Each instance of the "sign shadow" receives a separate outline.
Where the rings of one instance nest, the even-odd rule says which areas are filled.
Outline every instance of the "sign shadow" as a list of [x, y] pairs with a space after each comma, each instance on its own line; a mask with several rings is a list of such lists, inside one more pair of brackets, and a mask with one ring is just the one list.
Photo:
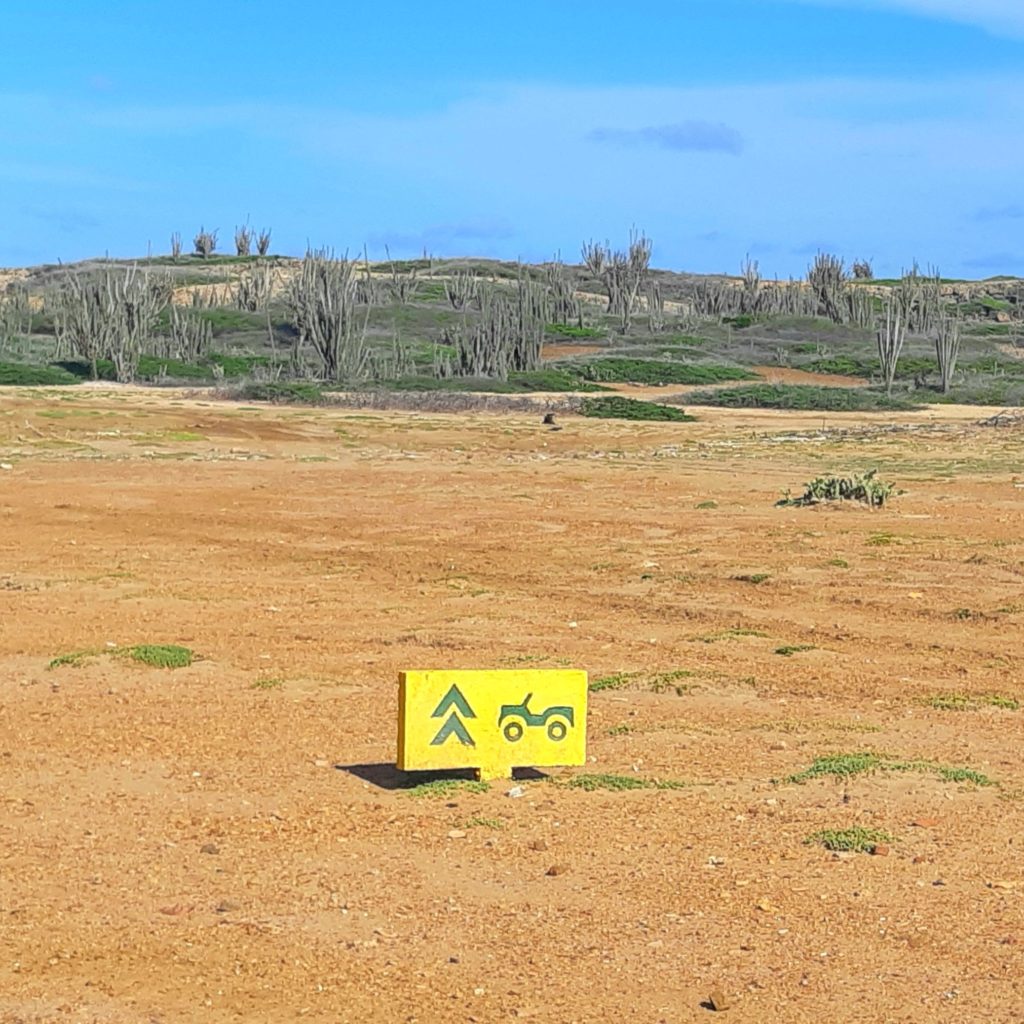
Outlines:
[[[407, 790], [426, 783], [444, 780], [473, 780], [477, 777], [474, 769], [460, 769], [429, 771], [402, 771], [393, 764], [387, 763], [368, 763], [366, 764], [334, 764], [335, 770], [347, 773], [383, 790], [396, 791]], [[547, 774], [533, 768], [517, 768], [512, 770], [512, 779], [518, 781], [539, 781], [549, 778]]]

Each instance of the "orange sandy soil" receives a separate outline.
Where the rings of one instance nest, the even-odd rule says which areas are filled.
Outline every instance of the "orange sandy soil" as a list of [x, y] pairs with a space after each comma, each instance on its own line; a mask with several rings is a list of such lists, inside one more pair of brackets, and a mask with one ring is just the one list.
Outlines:
[[[1023, 698], [1024, 502], [1021, 429], [975, 427], [986, 410], [940, 409], [898, 416], [914, 433], [821, 433], [821, 427], [883, 425], [887, 418], [703, 411], [697, 424], [634, 424], [561, 417], [562, 431], [541, 428], [539, 415], [449, 415], [235, 407], [166, 392], [102, 389], [0, 392], [0, 519], [0, 1020], [7, 1022], [194, 1022], [705, 1021], [712, 990], [726, 997], [730, 1021], [1010, 1021], [1024, 1018], [1023, 710], [937, 711], [925, 699], [953, 692]], [[397, 671], [412, 667], [551, 667], [569, 663], [593, 673], [638, 672], [627, 687], [592, 694], [588, 767], [523, 779], [521, 799], [499, 781], [485, 793], [412, 796], [394, 769]], [[858, 507], [775, 508], [779, 493], [822, 471], [876, 467], [908, 492], [878, 513]], [[998, 784], [980, 788], [916, 770], [786, 783], [820, 755], [868, 750], [982, 771]], [[162, 671], [102, 653], [78, 667], [47, 667], [57, 654], [147, 642], [187, 644], [203, 657], [189, 668]], [[888, 855], [835, 855], [804, 840], [813, 831], [859, 824], [894, 836]], [[584, 771], [688, 783], [681, 789], [589, 792], [567, 785]], [[648, 674], [684, 671], [661, 693]], [[814, 648], [783, 657], [782, 644]], [[759, 586], [735, 577], [770, 573]]]

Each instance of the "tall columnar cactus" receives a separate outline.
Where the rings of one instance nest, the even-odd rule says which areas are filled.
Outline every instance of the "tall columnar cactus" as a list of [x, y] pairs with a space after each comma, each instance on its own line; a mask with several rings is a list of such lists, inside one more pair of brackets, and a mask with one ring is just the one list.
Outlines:
[[612, 250], [608, 244], [589, 242], [584, 244], [581, 251], [583, 263], [590, 273], [602, 281], [608, 297], [608, 312], [621, 318], [622, 332], [628, 333], [641, 291], [648, 279], [652, 249], [652, 241], [634, 228], [631, 232], [628, 251]]
[[818, 303], [820, 313], [837, 323], [841, 323], [845, 320], [843, 310], [845, 293], [848, 287], [848, 277], [843, 260], [831, 254], [819, 252], [808, 270], [807, 282]]
[[945, 395], [949, 393], [958, 358], [960, 346], [960, 323], [958, 318], [950, 316], [942, 315], [937, 320], [935, 330], [935, 345], [942, 390]]
[[902, 296], [897, 292], [892, 292], [884, 300], [883, 313], [876, 326], [877, 348], [887, 395], [891, 395], [899, 358], [907, 334], [907, 313]]
[[152, 333], [161, 310], [169, 303], [171, 291], [170, 283], [162, 278], [153, 278], [133, 265], [119, 270], [106, 270], [92, 277], [70, 273], [66, 275], [55, 298], [55, 327], [59, 342], [89, 362], [94, 380], [98, 375], [98, 360], [104, 358], [113, 361], [118, 382], [134, 381], [140, 355]]
[[346, 257], [338, 258], [325, 250], [307, 252], [288, 292], [288, 300], [292, 321], [297, 333], [297, 352], [307, 345], [313, 349], [322, 378], [332, 381], [364, 379], [369, 371], [369, 351], [365, 341], [370, 307], [359, 310], [357, 303], [357, 265]]

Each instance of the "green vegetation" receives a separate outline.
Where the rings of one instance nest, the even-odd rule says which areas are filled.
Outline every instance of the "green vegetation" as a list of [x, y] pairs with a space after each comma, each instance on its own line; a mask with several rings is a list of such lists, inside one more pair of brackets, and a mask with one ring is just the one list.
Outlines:
[[590, 682], [588, 688], [592, 692], [600, 692], [606, 690], [622, 689], [631, 683], [635, 675], [634, 673], [619, 672], [611, 675], [600, 677]]
[[753, 408], [842, 412], [866, 411], [912, 410], [919, 407], [908, 400], [888, 397], [883, 393], [861, 388], [834, 388], [805, 385], [786, 385], [762, 383], [713, 391], [693, 392], [683, 398], [690, 405], [736, 408]]
[[[0, 298], [0, 385], [60, 385], [95, 374], [102, 379], [211, 386], [222, 380], [282, 379], [257, 398], [319, 404], [316, 379], [330, 381], [321, 390], [360, 387], [400, 391], [560, 392], [598, 390], [601, 381], [702, 389], [671, 404], [840, 412], [899, 411], [947, 401], [1024, 406], [1024, 364], [1007, 349], [1024, 347], [1017, 280], [973, 282], [955, 302], [933, 290], [932, 278], [911, 276], [928, 294], [906, 312], [909, 330], [898, 360], [883, 370], [875, 347], [875, 320], [884, 313], [885, 299], [832, 274], [838, 262], [824, 253], [814, 280], [760, 290], [751, 304], [757, 271], [740, 281], [649, 271], [649, 239], [642, 240], [629, 289], [607, 274], [607, 263], [529, 265], [481, 259], [384, 261], [367, 277], [361, 260], [264, 258], [226, 254], [163, 256], [136, 261], [145, 272], [134, 276], [129, 262], [103, 260], [77, 266], [35, 268]], [[945, 394], [930, 333], [942, 313], [959, 317], [963, 345], [949, 392]], [[844, 388], [773, 384], [756, 380], [751, 368], [767, 364], [876, 382], [871, 386]], [[640, 302], [624, 307], [624, 296], [656, 282], [668, 302], [647, 317]], [[598, 346], [600, 353], [544, 363], [544, 346], [562, 342]], [[579, 289], [606, 291], [609, 312], [589, 311], [585, 327]], [[301, 306], [272, 283], [297, 277], [302, 288]], [[173, 316], [167, 297], [188, 298], [186, 288], [210, 285]], [[99, 302], [103, 330], [87, 328], [89, 302]], [[891, 373], [898, 388], [891, 399], [877, 385]], [[314, 301], [320, 284], [334, 292], [325, 307]], [[110, 297], [122, 288], [133, 311]], [[76, 357], [61, 367], [53, 361], [69, 351]], [[607, 257], [606, 247], [591, 247], [593, 256]]]
[[754, 316], [747, 314], [741, 314], [739, 315], [723, 317], [723, 323], [727, 324], [738, 329], [748, 328], [754, 324], [755, 320]]
[[819, 844], [829, 851], [873, 853], [879, 844], [891, 844], [895, 839], [885, 831], [856, 826], [851, 828], [838, 830], [832, 829], [814, 832], [805, 839], [805, 845]]
[[486, 793], [490, 788], [487, 782], [466, 779], [452, 778], [440, 778], [413, 784], [406, 788], [407, 794], [414, 797], [446, 797], [460, 791], [472, 793]]
[[127, 649], [125, 653], [134, 661], [153, 667], [166, 668], [182, 668], [191, 665], [195, 657], [194, 652], [188, 648], [176, 645], [137, 645]]
[[260, 677], [252, 683], [252, 688], [262, 690], [274, 690], [281, 689], [284, 685], [285, 679], [277, 677]]
[[944, 781], [948, 781], [961, 783], [968, 782], [980, 787], [996, 785], [991, 779], [982, 773], [965, 767], [953, 767], [937, 765], [927, 766], [922, 764], [919, 770], [930, 768]]
[[891, 533], [885, 532], [881, 532], [870, 535], [865, 542], [867, 545], [876, 547], [883, 546], [897, 545], [902, 543], [899, 537]]
[[608, 332], [602, 329], [565, 324], [548, 324], [545, 329], [547, 333], [562, 338], [568, 338], [581, 340], [605, 338]]
[[111, 647], [103, 649], [92, 649], [63, 654], [51, 660], [47, 667], [51, 669], [63, 666], [80, 667], [87, 659], [107, 654], [115, 656], [126, 656], [137, 662], [155, 667], [168, 668], [178, 668], [190, 666], [197, 656], [188, 648], [175, 645], [137, 645], [126, 648]]
[[230, 333], [255, 332], [267, 332], [267, 320], [264, 314], [249, 312], [227, 307], [217, 307], [208, 309], [198, 310], [193, 314], [199, 319], [205, 321], [211, 325], [213, 336], [218, 337]]
[[393, 380], [379, 380], [373, 382], [373, 387], [387, 390], [428, 392], [437, 391], [481, 392], [506, 394], [536, 392], [600, 392], [606, 389], [582, 378], [570, 368], [561, 367], [510, 373], [506, 379], [475, 377], [457, 377], [439, 378], [426, 374], [407, 375]]
[[[235, 355], [213, 353], [193, 363], [177, 359], [145, 355], [139, 357], [135, 378], [143, 382], [154, 382], [164, 380], [194, 382], [211, 384], [219, 378], [228, 379], [240, 379], [250, 374], [258, 367], [267, 367], [273, 364], [269, 357]], [[54, 364], [54, 368], [62, 371], [74, 379], [62, 383], [69, 383], [92, 379], [92, 368], [90, 364], [82, 360], [67, 360]], [[116, 365], [110, 360], [100, 358], [96, 362], [97, 380], [117, 381]]]
[[659, 672], [620, 672], [598, 678], [590, 683], [588, 688], [592, 692], [601, 692], [607, 690], [618, 690], [626, 688], [645, 689], [655, 693], [662, 693], [673, 689], [677, 695], [682, 696], [689, 687], [679, 681], [692, 678], [694, 673], [683, 668]]
[[892, 496], [902, 494], [894, 486], [876, 479], [877, 470], [873, 469], [863, 474], [848, 477], [826, 476], [818, 477], [806, 484], [804, 493], [798, 497], [792, 497], [788, 489], [776, 504], [780, 506], [808, 506], [830, 501], [857, 501], [868, 505], [872, 508], [881, 508]]
[[87, 659], [99, 656], [103, 652], [95, 649], [67, 653], [53, 658], [48, 664], [48, 669], [52, 669], [64, 666], [76, 667], [80, 667], [85, 663]]
[[80, 379], [60, 366], [53, 365], [49, 366], [31, 365], [16, 363], [0, 362], [0, 386], [65, 386], [79, 383]]
[[998, 694], [979, 694], [947, 693], [925, 698], [922, 703], [936, 710], [953, 711], [976, 711], [986, 707], [991, 707], [1013, 711], [1019, 710], [1021, 705], [1018, 699]]
[[695, 419], [679, 409], [620, 396], [583, 399], [580, 409], [581, 415], [589, 417], [619, 419], [639, 421], [662, 421], [689, 422]]
[[766, 638], [767, 634], [759, 630], [744, 628], [733, 628], [718, 632], [696, 637], [695, 639], [701, 642], [708, 644], [731, 638], [747, 637]]
[[818, 649], [813, 645], [786, 645], [778, 647], [774, 651], [775, 655], [787, 656], [791, 656], [795, 654], [814, 650]]
[[751, 574], [743, 574], [732, 576], [733, 581], [749, 583], [755, 585], [760, 585], [768, 581], [772, 576], [768, 573], [755, 573]]
[[[812, 372], [864, 378], [878, 377], [882, 372], [881, 365], [877, 358], [870, 358], [844, 354], [843, 355], [817, 359], [805, 364], [801, 364], [800, 368]], [[936, 368], [934, 360], [920, 357], [904, 357], [897, 362], [896, 379], [909, 379], [935, 372]]]
[[907, 761], [872, 752], [833, 754], [816, 758], [807, 769], [788, 777], [785, 781], [792, 783], [803, 783], [817, 778], [830, 777], [841, 779], [850, 778], [863, 773], [879, 771], [932, 773], [944, 781], [969, 782], [982, 787], [996, 784], [982, 773], [969, 768], [945, 766], [926, 761]]
[[239, 397], [249, 401], [263, 401], [279, 404], [321, 405], [325, 400], [323, 388], [315, 384], [303, 381], [278, 381], [265, 383], [249, 382], [242, 387]]
[[652, 385], [666, 385], [670, 384], [693, 385], [708, 384], [751, 379], [753, 375], [738, 367], [719, 365], [691, 364], [676, 362], [614, 357], [590, 361], [580, 366], [580, 374], [590, 380], [604, 382], [623, 382]]
[[570, 777], [566, 785], [572, 788], [581, 789], [590, 792], [600, 790], [620, 791], [650, 789], [665, 790], [685, 789], [686, 783], [674, 780], [654, 780], [640, 777], [601, 773], [581, 774]]
[[502, 819], [491, 817], [473, 817], [466, 822], [464, 827], [467, 829], [480, 827], [495, 830], [501, 830], [505, 828], [505, 823]]

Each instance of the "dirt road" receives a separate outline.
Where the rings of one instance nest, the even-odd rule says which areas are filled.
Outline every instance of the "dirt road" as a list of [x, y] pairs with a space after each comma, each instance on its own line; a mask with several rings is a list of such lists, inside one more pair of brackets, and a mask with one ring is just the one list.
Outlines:
[[[0, 393], [0, 509], [0, 1022], [192, 1022], [704, 1021], [713, 990], [725, 997], [729, 1021], [1012, 1021], [1024, 1016], [1021, 736], [1024, 502], [1021, 430], [973, 427], [984, 412], [947, 409], [898, 416], [914, 431], [877, 431], [887, 418], [706, 411], [695, 424], [636, 424], [565, 418], [554, 433], [529, 416], [400, 414], [241, 407], [197, 401], [180, 393], [101, 390]], [[589, 767], [506, 784], [418, 796], [394, 770], [396, 675], [402, 668], [563, 666], [615, 678], [591, 695]], [[779, 494], [819, 473], [874, 467], [907, 491], [884, 510], [774, 507]], [[140, 642], [187, 645], [200, 659], [176, 671], [136, 665], [117, 651]], [[891, 834], [875, 853], [832, 854], [807, 836], [857, 826]], [[827, 754], [879, 754], [870, 773], [785, 782]], [[679, 788], [578, 789], [625, 777]], [[47, 668], [52, 658], [83, 650], [83, 664]], [[950, 695], [975, 695], [965, 710], [947, 710]]]

